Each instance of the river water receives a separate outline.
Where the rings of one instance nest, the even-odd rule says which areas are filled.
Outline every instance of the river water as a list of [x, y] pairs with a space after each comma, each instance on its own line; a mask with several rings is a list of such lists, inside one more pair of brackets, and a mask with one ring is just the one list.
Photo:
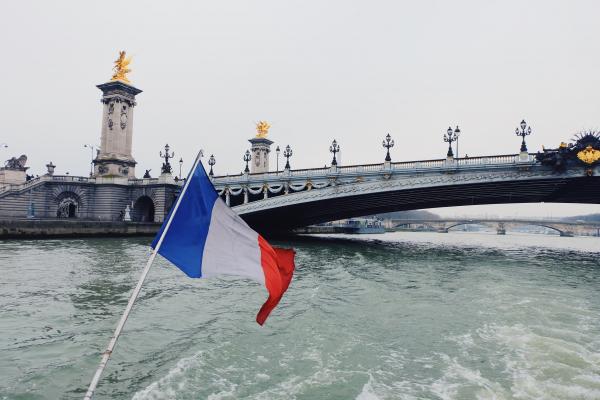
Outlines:
[[[288, 293], [262, 329], [253, 320], [266, 295], [256, 283], [239, 279], [191, 280], [162, 259], [155, 264], [100, 384], [96, 399], [523, 399], [600, 399], [600, 238], [569, 238], [541, 235], [505, 235], [458, 233], [391, 233], [380, 235], [317, 237], [277, 244], [294, 246], [297, 251], [297, 271]], [[0, 399], [81, 399], [147, 257], [149, 238], [0, 242]]]

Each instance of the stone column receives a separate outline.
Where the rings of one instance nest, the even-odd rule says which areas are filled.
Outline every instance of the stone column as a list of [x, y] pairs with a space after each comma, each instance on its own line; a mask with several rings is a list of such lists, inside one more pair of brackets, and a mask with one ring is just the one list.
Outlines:
[[103, 114], [101, 128], [101, 146], [94, 163], [94, 176], [117, 176], [131, 178], [135, 178], [135, 168], [136, 162], [132, 156], [133, 110], [136, 105], [135, 96], [143, 91], [121, 81], [111, 81], [97, 86], [103, 93], [101, 101], [103, 105]]
[[252, 158], [250, 168], [250, 173], [264, 173], [269, 171], [269, 161], [270, 145], [274, 142], [264, 137], [256, 137], [248, 140], [251, 144], [251, 148]]

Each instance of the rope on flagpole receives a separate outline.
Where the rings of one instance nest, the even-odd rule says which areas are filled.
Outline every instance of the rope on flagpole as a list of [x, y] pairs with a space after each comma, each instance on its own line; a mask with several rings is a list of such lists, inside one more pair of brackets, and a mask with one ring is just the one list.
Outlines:
[[144, 283], [153, 262], [167, 232], [170, 226], [171, 222], [188, 187], [192, 176], [203, 154], [201, 149], [197, 156], [191, 171], [179, 196], [170, 217], [167, 222], [157, 244], [148, 260], [136, 286], [129, 300], [126, 308], [103, 355], [99, 366], [94, 375], [87, 391], [83, 400], [91, 400], [102, 373], [106, 366], [112, 353], [118, 339]]

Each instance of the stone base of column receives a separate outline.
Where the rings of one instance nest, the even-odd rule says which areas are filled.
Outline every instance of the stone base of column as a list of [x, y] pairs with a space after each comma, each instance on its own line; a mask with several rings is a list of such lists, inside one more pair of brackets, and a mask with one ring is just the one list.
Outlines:
[[158, 178], [158, 183], [175, 184], [176, 184], [174, 177], [169, 173], [162, 173]]
[[135, 178], [135, 169], [136, 161], [132, 159], [106, 158], [101, 158], [99, 157], [94, 160], [94, 176], [115, 176], [131, 178]]
[[520, 152], [518, 157], [518, 161], [521, 162], [526, 162], [530, 161], [530, 157], [528, 152]]
[[26, 182], [26, 168], [20, 169], [16, 169], [0, 168], [0, 184], [21, 184]]

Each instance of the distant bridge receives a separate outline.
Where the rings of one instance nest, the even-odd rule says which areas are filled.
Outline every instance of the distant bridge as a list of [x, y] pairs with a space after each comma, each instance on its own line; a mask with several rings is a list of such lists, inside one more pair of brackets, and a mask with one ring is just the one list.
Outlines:
[[517, 154], [456, 159], [451, 157], [435, 160], [373, 164], [297, 170], [213, 177], [213, 182], [220, 196], [253, 227], [262, 232], [291, 229], [341, 219], [388, 212], [441, 207], [487, 204], [550, 202], [600, 204], [600, 167], [596, 165], [587, 166], [571, 162], [558, 168], [538, 161], [534, 154], [521, 153]]
[[558, 220], [526, 219], [498, 219], [494, 218], [476, 219], [464, 219], [394, 219], [385, 221], [386, 228], [389, 230], [427, 230], [441, 232], [447, 232], [451, 229], [461, 226], [474, 225], [482, 225], [496, 229], [498, 234], [505, 234], [507, 229], [513, 229], [517, 227], [531, 226], [547, 228], [555, 231], [562, 236], [586, 235], [587, 236], [600, 236], [600, 222], [596, 223], [578, 222], [569, 222]]

